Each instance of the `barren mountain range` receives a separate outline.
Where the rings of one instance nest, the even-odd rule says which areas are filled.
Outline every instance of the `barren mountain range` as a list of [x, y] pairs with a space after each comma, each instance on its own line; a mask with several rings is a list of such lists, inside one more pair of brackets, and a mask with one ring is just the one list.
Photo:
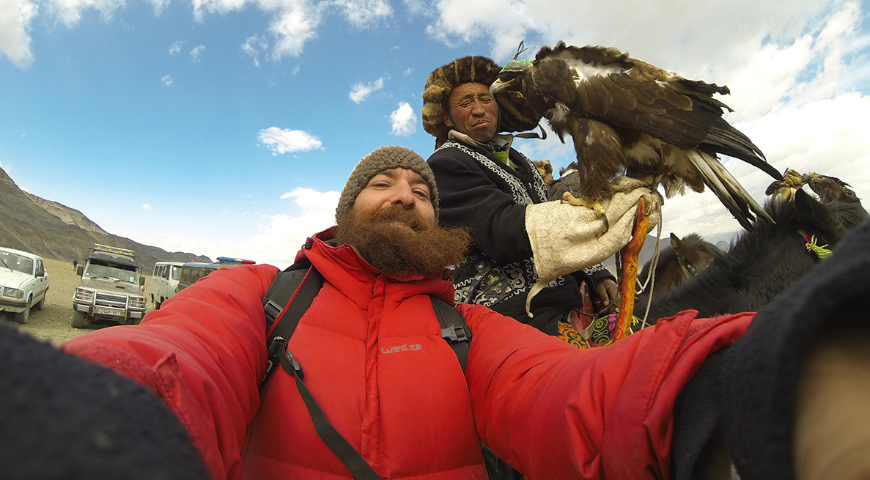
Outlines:
[[143, 273], [148, 274], [153, 270], [154, 263], [160, 261], [199, 262], [212, 262], [208, 257], [182, 252], [167, 252], [161, 248], [140, 244], [130, 239], [111, 234], [105, 231], [79, 211], [50, 200], [46, 200], [21, 190], [2, 168], [0, 168], [0, 240], [0, 245], [33, 253], [48, 258], [69, 262], [75, 259], [82, 262], [91, 251], [94, 243], [129, 249], [135, 254]]

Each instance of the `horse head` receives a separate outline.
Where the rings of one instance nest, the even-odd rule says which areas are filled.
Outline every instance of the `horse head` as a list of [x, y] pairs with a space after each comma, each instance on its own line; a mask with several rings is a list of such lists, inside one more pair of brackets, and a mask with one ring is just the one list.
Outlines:
[[[672, 232], [670, 238], [670, 246], [661, 250], [653, 272], [654, 276], [652, 294], [655, 297], [675, 288], [683, 282], [695, 276], [715, 259], [723, 255], [722, 251], [714, 245], [706, 241], [698, 234], [692, 233], [680, 239]], [[642, 281], [647, 280], [652, 263], [652, 259], [644, 265], [638, 278]]]

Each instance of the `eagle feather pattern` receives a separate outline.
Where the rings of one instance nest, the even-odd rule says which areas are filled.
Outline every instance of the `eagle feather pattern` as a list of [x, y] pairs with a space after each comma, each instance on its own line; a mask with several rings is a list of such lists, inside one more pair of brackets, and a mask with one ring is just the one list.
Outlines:
[[762, 209], [717, 160], [717, 153], [743, 160], [779, 180], [782, 175], [767, 163], [761, 150], [745, 135], [721, 118], [725, 110], [732, 110], [712, 95], [727, 95], [731, 91], [725, 86], [685, 78], [631, 57], [615, 48], [596, 46], [576, 47], [560, 42], [553, 48], [544, 45], [537, 53], [533, 62], [510, 62], [502, 71], [490, 91], [523, 99], [522, 105], [504, 105], [507, 111], [520, 111], [525, 118], [548, 118], [551, 127], [564, 143], [566, 133], [571, 135], [577, 158], [579, 175], [571, 175], [573, 194], [595, 200], [608, 199], [613, 193], [611, 181], [620, 174], [642, 178], [649, 178], [663, 186], [668, 196], [685, 192], [686, 186], [701, 193], [707, 184], [745, 229], [750, 229], [756, 216], [766, 216]]

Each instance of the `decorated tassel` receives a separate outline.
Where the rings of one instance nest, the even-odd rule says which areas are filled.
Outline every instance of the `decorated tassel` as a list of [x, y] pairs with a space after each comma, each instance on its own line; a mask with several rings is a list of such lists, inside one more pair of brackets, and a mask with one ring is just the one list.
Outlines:
[[806, 247], [808, 252], [813, 253], [820, 259], [824, 259], [831, 255], [832, 251], [828, 247], [826, 244], [821, 246], [817, 245], [817, 239], [814, 235], [804, 234], [804, 239], [806, 243]]

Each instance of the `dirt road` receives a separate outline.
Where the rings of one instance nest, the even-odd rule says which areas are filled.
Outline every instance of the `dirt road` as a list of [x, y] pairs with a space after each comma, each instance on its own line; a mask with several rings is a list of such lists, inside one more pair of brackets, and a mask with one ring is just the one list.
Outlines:
[[[49, 288], [43, 312], [33, 309], [27, 325], [20, 325], [15, 322], [11, 315], [0, 313], [0, 320], [17, 327], [21, 331], [29, 333], [38, 339], [48, 341], [56, 346], [65, 341], [100, 328], [110, 328], [110, 324], [92, 324], [86, 321], [85, 328], [79, 329], [72, 328], [69, 322], [72, 315], [72, 300], [74, 292], [79, 280], [71, 263], [48, 259], [44, 259], [45, 268], [49, 276]], [[146, 297], [150, 289], [150, 275], [145, 275], [145, 291]], [[148, 312], [153, 308], [148, 302]]]

